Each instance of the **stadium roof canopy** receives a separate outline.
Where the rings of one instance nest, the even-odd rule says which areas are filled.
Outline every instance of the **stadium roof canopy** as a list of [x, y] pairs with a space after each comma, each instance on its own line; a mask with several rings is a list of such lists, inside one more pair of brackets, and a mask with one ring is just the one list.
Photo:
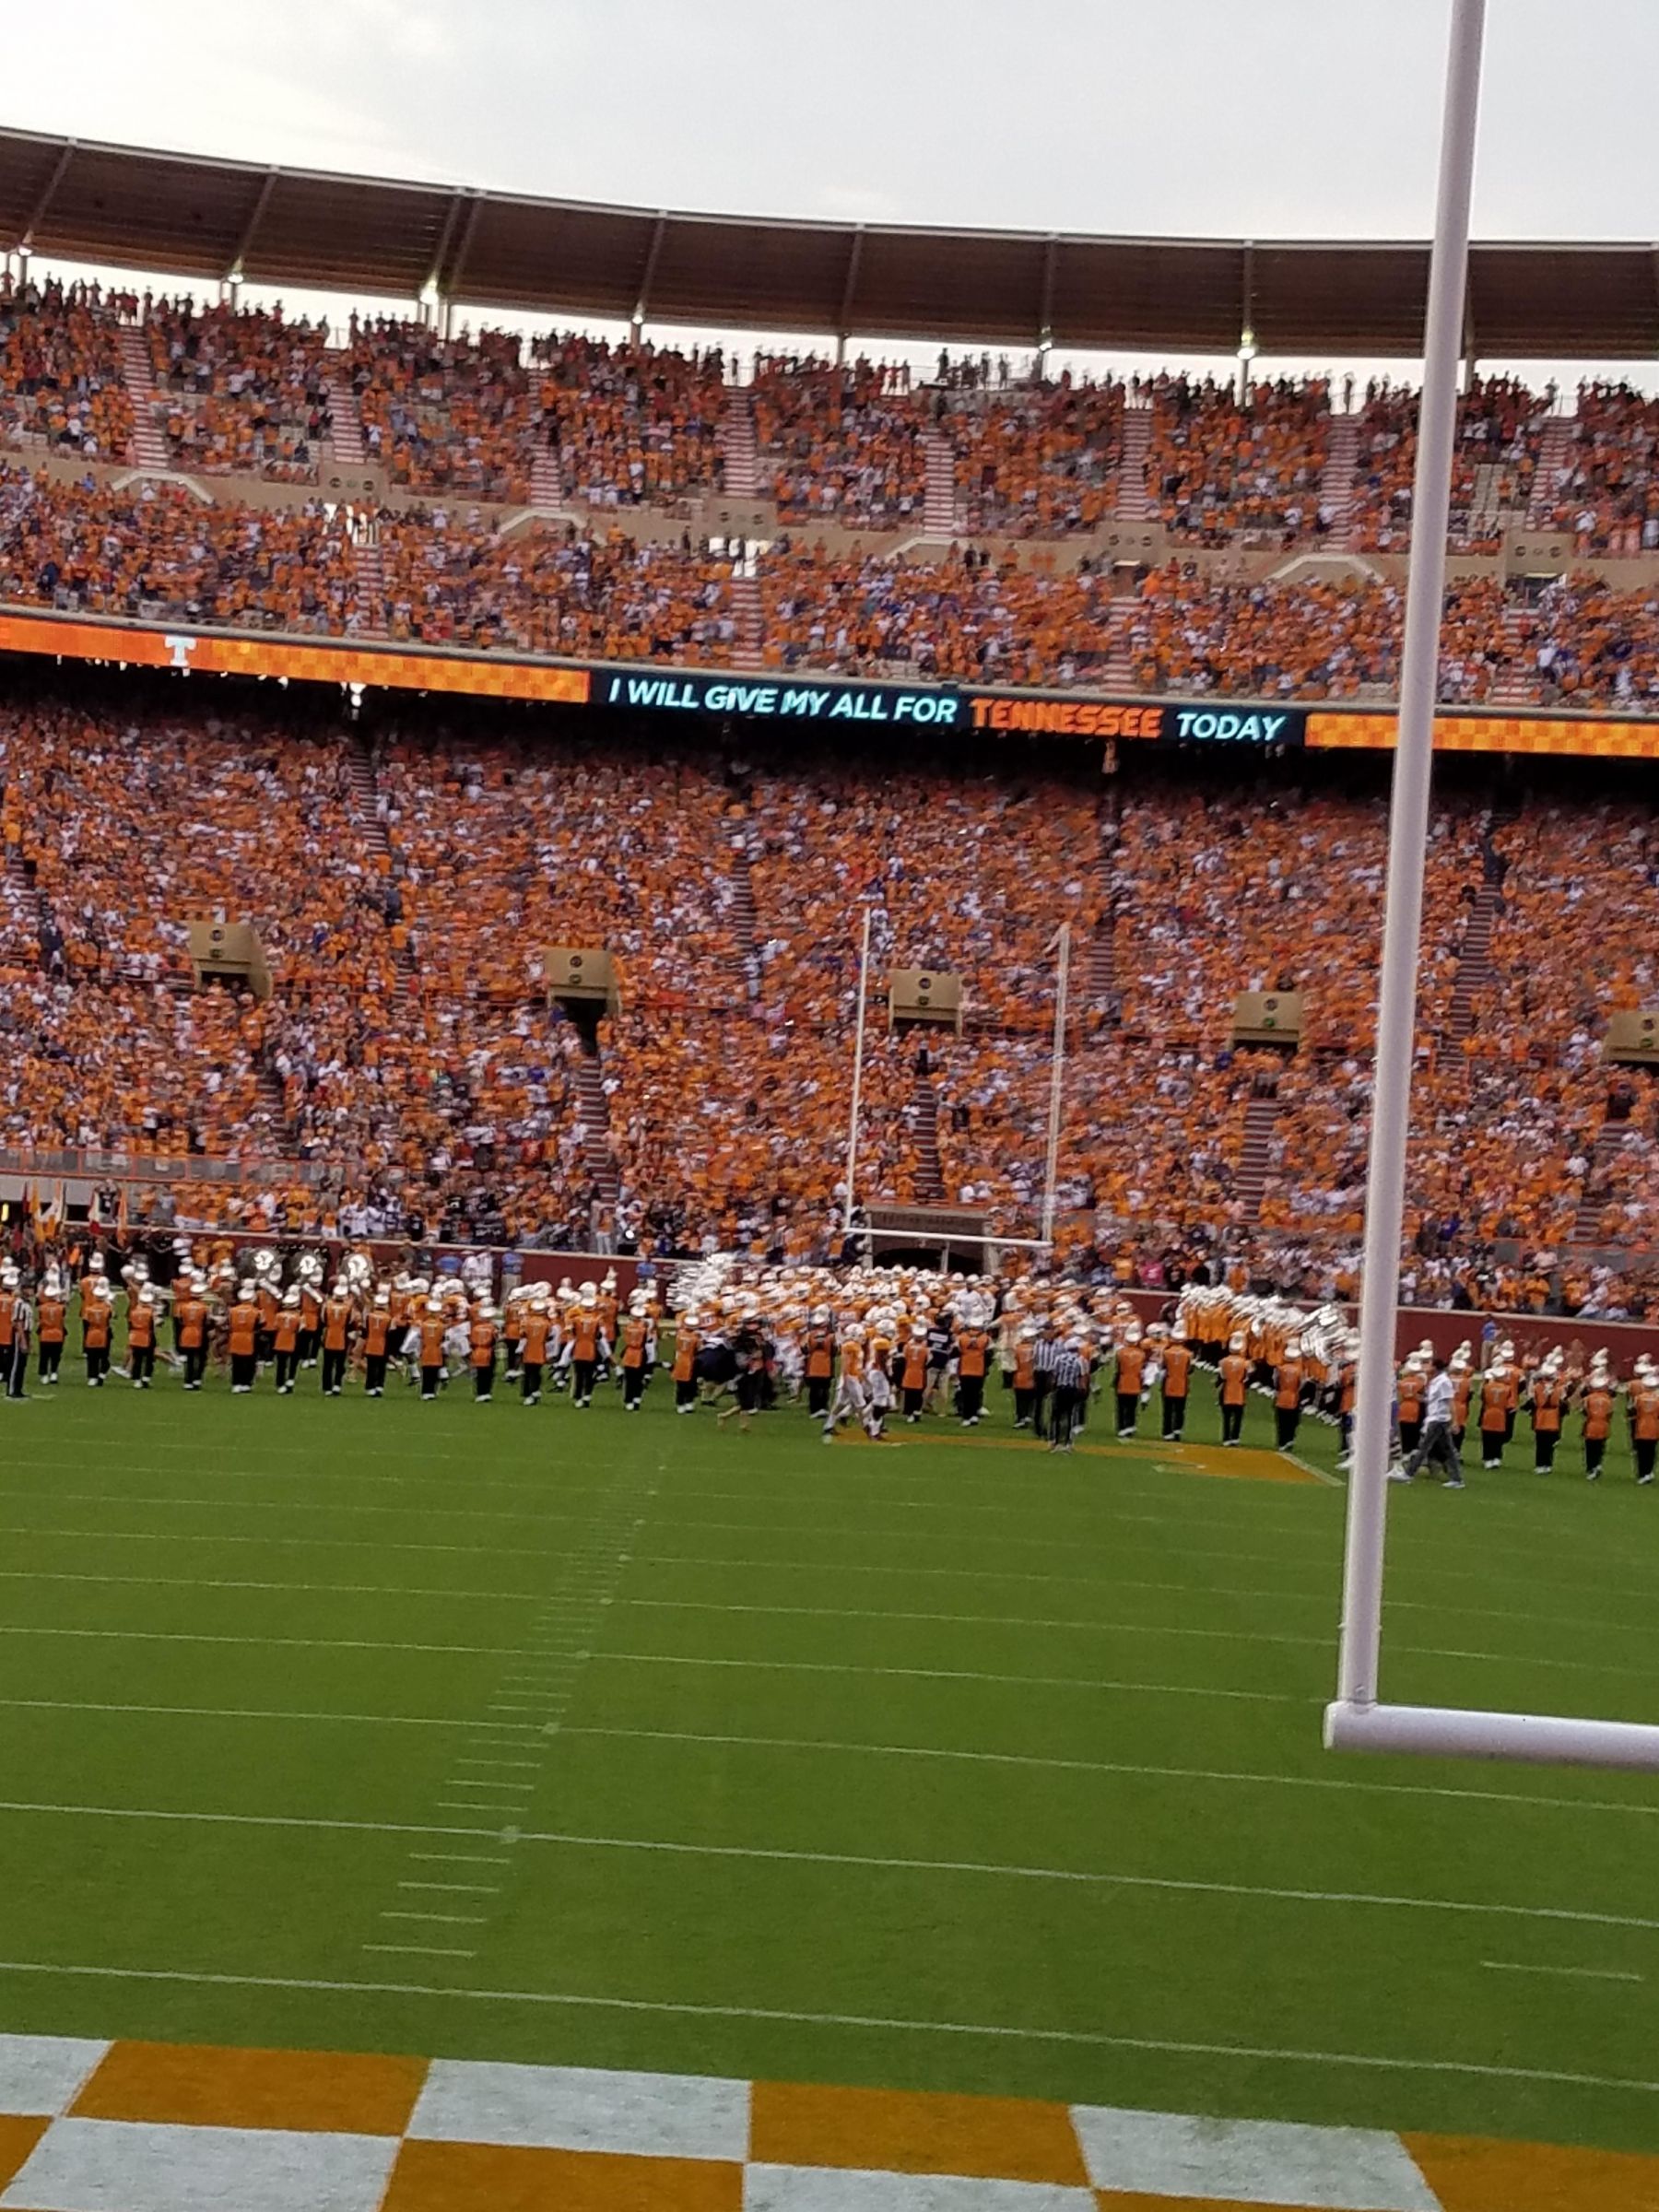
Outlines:
[[[1105, 350], [1232, 354], [1247, 329], [1265, 356], [1366, 357], [1420, 353], [1429, 254], [1426, 243], [1131, 239], [812, 222], [628, 208], [243, 163], [0, 130], [0, 251], [26, 245], [45, 257], [211, 282], [236, 274], [253, 283], [412, 300], [431, 283], [444, 298], [483, 307], [739, 328], [1004, 344]], [[1630, 359], [1659, 354], [1659, 249], [1643, 243], [1487, 244], [1473, 247], [1467, 349], [1489, 359]]]

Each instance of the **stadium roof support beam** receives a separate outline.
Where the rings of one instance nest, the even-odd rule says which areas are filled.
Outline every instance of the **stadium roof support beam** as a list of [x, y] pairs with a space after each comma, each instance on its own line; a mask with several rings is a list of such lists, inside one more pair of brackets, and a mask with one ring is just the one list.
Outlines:
[[865, 226], [857, 223], [853, 229], [850, 241], [835, 329], [838, 367], [844, 359], [845, 344], [851, 330], [853, 304], [864, 255]]
[[[435, 260], [433, 282], [446, 306], [461, 296], [465, 275], [485, 202], [485, 195], [476, 192], [456, 194], [454, 202], [468, 201], [468, 211], [452, 263], [446, 269], [442, 265], [448, 249], [451, 227], [446, 217], [445, 234]], [[453, 201], [450, 214], [458, 215], [458, 206]]]
[[280, 173], [279, 169], [274, 165], [267, 168], [253, 206], [221, 278], [225, 282], [235, 282], [253, 246], [268, 206]]
[[637, 346], [647, 315], [651, 294], [669, 222], [668, 210], [663, 209], [656, 215], [631, 320], [633, 341]]
[[57, 194], [77, 149], [78, 141], [71, 137], [65, 141], [47, 182], [36, 198], [19, 229], [18, 241], [19, 246], [32, 249], [33, 235], [38, 226], [45, 217]]
[[1059, 241], [1056, 234], [1051, 233], [1046, 241], [1043, 255], [1038, 324], [1037, 347], [1040, 369], [1052, 342], [1053, 312], [1056, 282]]
[[451, 196], [423, 290], [429, 288], [442, 300], [447, 300], [450, 289], [450, 273], [445, 266], [464, 206], [473, 196], [464, 189], [457, 189]]

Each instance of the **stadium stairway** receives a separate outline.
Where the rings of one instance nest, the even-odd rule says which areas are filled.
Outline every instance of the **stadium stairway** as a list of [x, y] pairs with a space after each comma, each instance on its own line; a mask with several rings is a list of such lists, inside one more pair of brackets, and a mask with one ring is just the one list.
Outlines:
[[1618, 1122], [1604, 1121], [1592, 1147], [1570, 1240], [1574, 1246], [1592, 1247], [1599, 1242], [1600, 1215], [1608, 1196], [1608, 1178], [1613, 1161], [1628, 1134], [1641, 1135], [1638, 1125], [1629, 1121]]
[[557, 450], [549, 444], [544, 442], [535, 453], [531, 477], [531, 504], [537, 512], [556, 512], [563, 506], [565, 495], [561, 466]]
[[1147, 485], [1146, 475], [1151, 435], [1152, 415], [1150, 406], [1139, 406], [1130, 404], [1124, 410], [1122, 461], [1116, 507], [1117, 519], [1127, 521], [1145, 521], [1152, 517], [1154, 503]]
[[131, 448], [131, 459], [139, 469], [153, 473], [171, 473], [171, 458], [167, 441], [156, 419], [156, 407], [161, 395], [157, 393], [147, 343], [142, 328], [125, 324], [119, 332], [124, 375], [134, 408], [135, 426]]
[[735, 842], [732, 849], [732, 872], [733, 892], [731, 913], [733, 932], [739, 952], [747, 967], [754, 962], [759, 948], [758, 920], [749, 857], [746, 848]]
[[1570, 471], [1578, 426], [1576, 415], [1551, 415], [1547, 421], [1542, 436], [1526, 516], [1527, 528], [1535, 530], [1547, 527], [1556, 500], [1559, 481]]
[[1493, 682], [1489, 703], [1495, 708], [1517, 708], [1530, 704], [1534, 698], [1529, 671], [1525, 665], [1525, 625], [1529, 615], [1527, 608], [1506, 601], [1500, 615], [1504, 638], [1504, 665]]
[[1133, 598], [1112, 599], [1108, 607], [1109, 639], [1108, 649], [1101, 669], [1102, 681], [1107, 689], [1114, 692], [1126, 691], [1131, 688], [1134, 671], [1130, 629], [1136, 603]]
[[930, 428], [924, 432], [925, 476], [924, 512], [924, 533], [926, 538], [951, 541], [961, 535], [958, 508], [954, 452], [948, 440], [939, 430]]
[[724, 464], [724, 490], [731, 498], [752, 499], [760, 496], [760, 479], [758, 447], [751, 394], [746, 388], [735, 386], [728, 390], [718, 435]]
[[942, 1204], [945, 1196], [943, 1168], [938, 1144], [937, 1095], [931, 1076], [916, 1074], [912, 1086], [913, 1124], [917, 1154], [916, 1194], [919, 1204]]
[[1474, 1027], [1474, 996], [1491, 978], [1490, 944], [1500, 895], [1494, 885], [1483, 885], [1477, 895], [1465, 932], [1448, 1011], [1448, 1034], [1456, 1042], [1467, 1038]]
[[574, 1072], [584, 1131], [583, 1159], [603, 1201], [613, 1207], [620, 1193], [619, 1178], [609, 1143], [608, 1102], [603, 1086], [603, 1060], [596, 1039], [590, 1042], [584, 1035], [582, 1054], [576, 1060]]
[[342, 367], [332, 374], [328, 387], [328, 404], [331, 425], [329, 443], [335, 463], [343, 467], [362, 466], [367, 460], [357, 394]]
[[383, 569], [377, 538], [366, 532], [353, 537], [353, 561], [358, 590], [360, 635], [372, 638], [384, 638], [387, 634], [385, 617], [385, 584]]
[[1102, 824], [1102, 843], [1093, 869], [1101, 891], [1101, 911], [1089, 943], [1087, 973], [1087, 995], [1092, 1012], [1113, 1027], [1121, 1017], [1115, 956], [1116, 904], [1115, 826], [1109, 822]]
[[759, 671], [763, 665], [763, 615], [760, 585], [754, 574], [738, 571], [733, 575], [731, 593], [735, 629], [733, 649], [733, 666], [739, 671], [747, 672]]
[[1256, 1221], [1272, 1168], [1272, 1140], [1280, 1108], [1277, 1096], [1268, 1093], [1251, 1098], [1246, 1109], [1235, 1194], [1244, 1222]]
[[1351, 547], [1359, 429], [1358, 418], [1350, 414], [1332, 416], [1326, 462], [1321, 481], [1320, 506], [1333, 518], [1324, 543], [1331, 551], [1347, 550]]

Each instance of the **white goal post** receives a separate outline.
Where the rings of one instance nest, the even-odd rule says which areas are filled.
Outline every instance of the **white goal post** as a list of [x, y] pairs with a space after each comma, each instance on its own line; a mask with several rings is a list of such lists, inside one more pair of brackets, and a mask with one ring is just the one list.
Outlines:
[[1436, 217], [1430, 277], [1395, 759], [1375, 1055], [1353, 1464], [1350, 1470], [1337, 1698], [1324, 1712], [1324, 1742], [1329, 1749], [1659, 1770], [1659, 1725], [1496, 1712], [1384, 1704], [1378, 1698], [1397, 1304], [1433, 731], [1485, 11], [1485, 0], [1453, 0]]

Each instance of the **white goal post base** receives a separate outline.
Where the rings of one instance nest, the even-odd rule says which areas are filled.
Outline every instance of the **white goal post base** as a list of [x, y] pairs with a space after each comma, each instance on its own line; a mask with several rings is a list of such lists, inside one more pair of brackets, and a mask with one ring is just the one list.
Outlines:
[[1620, 1722], [1444, 1708], [1366, 1704], [1338, 1700], [1326, 1706], [1324, 1740], [1327, 1750], [1491, 1759], [1524, 1763], [1659, 1771], [1659, 1725]]

